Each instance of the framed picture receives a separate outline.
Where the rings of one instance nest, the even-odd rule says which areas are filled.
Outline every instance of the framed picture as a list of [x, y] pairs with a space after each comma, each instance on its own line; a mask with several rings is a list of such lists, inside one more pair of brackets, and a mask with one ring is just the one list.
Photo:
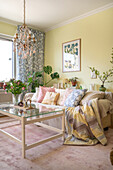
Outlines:
[[73, 72], [80, 71], [81, 69], [81, 39], [77, 39], [75, 40], [63, 43], [62, 46], [62, 54], [63, 52], [62, 56], [63, 54], [62, 59], [62, 71], [65, 72]]

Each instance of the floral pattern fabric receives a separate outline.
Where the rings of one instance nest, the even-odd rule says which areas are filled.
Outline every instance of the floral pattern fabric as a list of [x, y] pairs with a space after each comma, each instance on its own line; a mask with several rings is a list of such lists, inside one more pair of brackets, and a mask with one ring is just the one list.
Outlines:
[[85, 92], [88, 90], [84, 89], [82, 90], [80, 89], [76, 89], [72, 91], [70, 95], [69, 95], [65, 101], [64, 105], [68, 107], [73, 107], [77, 106], [85, 94]]

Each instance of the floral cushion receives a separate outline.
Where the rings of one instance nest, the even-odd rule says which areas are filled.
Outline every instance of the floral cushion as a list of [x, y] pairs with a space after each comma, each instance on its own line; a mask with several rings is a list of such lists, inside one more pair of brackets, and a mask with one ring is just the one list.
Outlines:
[[85, 92], [88, 90], [84, 89], [82, 90], [80, 89], [76, 89], [72, 91], [70, 95], [69, 95], [65, 101], [64, 105], [68, 107], [73, 107], [77, 106], [85, 94]]

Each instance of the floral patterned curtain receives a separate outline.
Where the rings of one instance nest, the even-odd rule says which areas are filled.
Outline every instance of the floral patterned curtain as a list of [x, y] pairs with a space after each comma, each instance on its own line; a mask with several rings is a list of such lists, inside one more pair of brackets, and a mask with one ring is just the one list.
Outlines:
[[[37, 43], [36, 48], [36, 53], [34, 54], [31, 55], [33, 56], [29, 56], [25, 59], [22, 59], [22, 56], [18, 56], [17, 54], [17, 59], [16, 64], [17, 62], [16, 69], [16, 79], [19, 79], [23, 81], [23, 82], [27, 82], [28, 78], [28, 76], [27, 76], [29, 72], [33, 73], [35, 71], [42, 71], [44, 64], [44, 47], [45, 37], [45, 33], [41, 32], [42, 31], [35, 30], [30, 28], [31, 32], [35, 35], [37, 41], [35, 42]], [[18, 26], [17, 29], [19, 32], [19, 27], [21, 26]], [[42, 81], [41, 79], [40, 81]]]

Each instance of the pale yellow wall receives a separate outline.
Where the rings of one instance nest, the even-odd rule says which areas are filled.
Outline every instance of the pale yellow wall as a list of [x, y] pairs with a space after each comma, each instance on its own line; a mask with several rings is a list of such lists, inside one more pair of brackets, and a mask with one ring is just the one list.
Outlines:
[[15, 25], [7, 24], [9, 23], [0, 22], [0, 33], [3, 34], [9, 35], [13, 36], [15, 34], [17, 27]]
[[[57, 71], [60, 73], [60, 77], [63, 78], [70, 78], [76, 76], [78, 77], [80, 82], [84, 89], [85, 88], [89, 88], [89, 84], [95, 83], [97, 88], [101, 85], [101, 81], [98, 79], [91, 79], [90, 76], [90, 71], [88, 67], [89, 66], [94, 66], [102, 72], [108, 70], [112, 65], [110, 64], [112, 47], [113, 47], [113, 8], [111, 8], [107, 10], [93, 15], [64, 26], [50, 31], [46, 33], [45, 46], [45, 65], [50, 65], [53, 67], [53, 71]], [[79, 72], [66, 73], [62, 73], [62, 43], [64, 42], [74, 40], [74, 39], [82, 38], [81, 39], [81, 71]], [[105, 84], [108, 90], [112, 90], [113, 92], [113, 83], [108, 83], [110, 84]]]

